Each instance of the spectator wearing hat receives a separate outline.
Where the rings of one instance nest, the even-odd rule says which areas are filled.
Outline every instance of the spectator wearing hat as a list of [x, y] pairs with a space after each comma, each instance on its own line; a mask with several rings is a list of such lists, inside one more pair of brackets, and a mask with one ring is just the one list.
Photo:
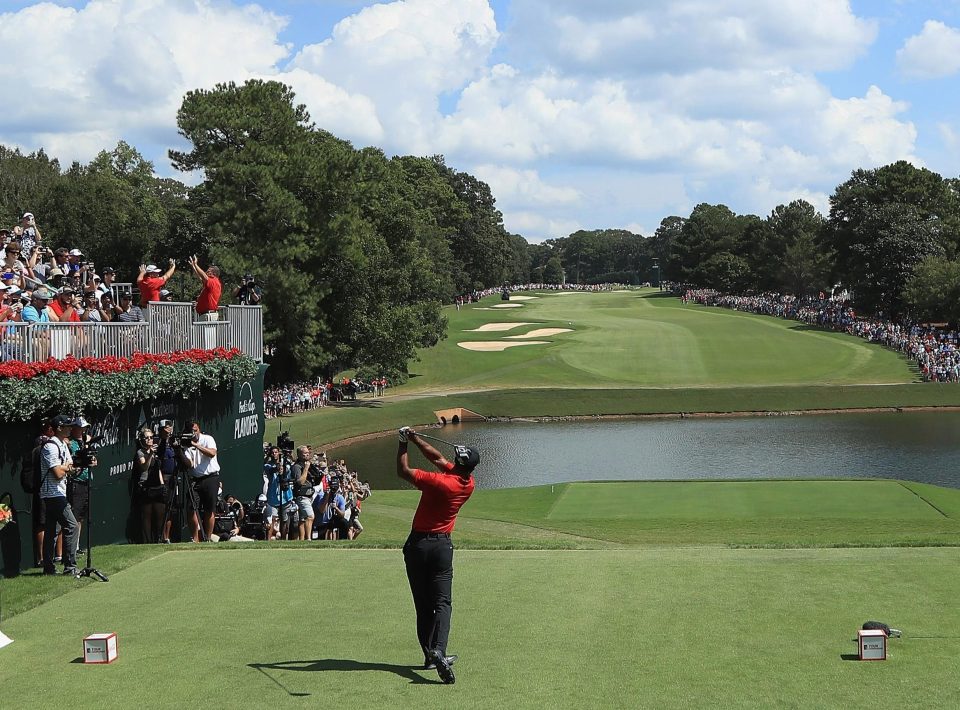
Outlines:
[[159, 291], [160, 300], [166, 302], [173, 302], [173, 294], [169, 290], [165, 289], [161, 289], [160, 293]]
[[82, 251], [77, 248], [69, 250], [68, 254], [67, 269], [67, 273], [72, 276], [74, 273], [78, 272], [82, 269], [80, 262], [84, 255]]
[[259, 305], [262, 299], [262, 289], [256, 284], [255, 277], [251, 274], [246, 274], [241, 285], [234, 289], [233, 296], [240, 305]]
[[139, 306], [133, 305], [133, 298], [131, 293], [126, 292], [120, 295], [120, 299], [119, 308], [114, 307], [115, 316], [115, 320], [121, 322], [139, 322], [145, 320], [143, 312]]
[[160, 268], [152, 264], [147, 266], [141, 264], [139, 273], [137, 278], [137, 282], [140, 293], [140, 304], [141, 308], [148, 308], [150, 302], [160, 300], [160, 291], [175, 271], [176, 265], [174, 260], [170, 258], [168, 270], [161, 275]]
[[[20, 291], [16, 288], [16, 293], [10, 294], [14, 289], [0, 283], [0, 322], [14, 321], [19, 320], [20, 312], [22, 309], [19, 298], [16, 294]], [[7, 353], [0, 351], [0, 359], [7, 359]]]
[[32, 292], [30, 305], [25, 306], [22, 311], [21, 316], [23, 322], [32, 323], [41, 323], [51, 321], [48, 305], [53, 295], [46, 289], [41, 287]]
[[196, 254], [188, 260], [194, 273], [201, 281], [203, 285], [200, 293], [197, 298], [195, 309], [202, 319], [214, 321], [218, 319], [218, 311], [219, 301], [222, 291], [222, 285], [219, 278], [220, 274], [219, 268], [213, 264], [205, 271], [199, 266]]
[[77, 472], [73, 464], [68, 442], [74, 419], [63, 415], [58, 415], [52, 422], [56, 433], [42, 446], [40, 460], [40, 474], [41, 478], [40, 497], [44, 508], [45, 524], [43, 547], [43, 574], [56, 574], [54, 563], [54, 549], [57, 536], [57, 525], [61, 527], [64, 536], [63, 557], [65, 575], [77, 575], [76, 554], [79, 529], [76, 519], [67, 498], [67, 477]]
[[20, 230], [20, 243], [26, 259], [32, 255], [36, 247], [42, 238], [36, 224], [33, 213], [29, 212], [25, 212], [21, 219]]
[[62, 322], [80, 322], [80, 317], [77, 311], [79, 304], [79, 298], [75, 293], [73, 288], [69, 286], [64, 286], [50, 304], [50, 309], [52, 312], [51, 320]]

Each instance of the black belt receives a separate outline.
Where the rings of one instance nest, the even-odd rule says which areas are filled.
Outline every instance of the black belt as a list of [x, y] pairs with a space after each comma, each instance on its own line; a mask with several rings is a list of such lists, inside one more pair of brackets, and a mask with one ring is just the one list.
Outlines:
[[423, 532], [412, 530], [410, 536], [419, 539], [438, 539], [443, 538], [450, 539], [450, 533], [430, 532]]
[[201, 476], [191, 476], [191, 481], [200, 481], [208, 479], [219, 475], [219, 471], [214, 473]]

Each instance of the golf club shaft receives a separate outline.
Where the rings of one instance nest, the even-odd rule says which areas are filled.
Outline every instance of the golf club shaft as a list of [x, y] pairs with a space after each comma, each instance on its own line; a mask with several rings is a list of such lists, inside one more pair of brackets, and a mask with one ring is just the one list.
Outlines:
[[457, 446], [457, 444], [435, 437], [419, 432], [415, 432], [417, 436], [423, 438], [451, 446]]

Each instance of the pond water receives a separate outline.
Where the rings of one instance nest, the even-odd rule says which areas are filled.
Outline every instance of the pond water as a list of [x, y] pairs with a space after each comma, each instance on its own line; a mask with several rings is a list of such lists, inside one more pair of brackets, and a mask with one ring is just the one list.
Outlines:
[[[892, 478], [960, 488], [960, 413], [952, 412], [886, 413], [759, 417], [573, 421], [538, 423], [468, 423], [424, 431], [448, 440], [478, 446], [482, 456], [476, 482], [479, 488], [507, 488], [586, 480], [718, 480], [756, 478]], [[396, 436], [391, 436], [330, 450], [330, 455], [343, 459], [377, 490], [408, 487], [395, 476]], [[417, 452], [413, 455], [414, 464], [427, 467]], [[443, 454], [451, 455], [449, 446], [437, 445]]]

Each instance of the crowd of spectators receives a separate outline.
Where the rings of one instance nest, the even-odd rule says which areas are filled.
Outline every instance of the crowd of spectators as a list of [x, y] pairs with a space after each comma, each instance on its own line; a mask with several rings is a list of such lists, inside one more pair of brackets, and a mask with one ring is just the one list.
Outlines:
[[[174, 300], [166, 285], [177, 266], [171, 258], [165, 271], [156, 265], [142, 265], [133, 281], [121, 285], [115, 282], [118, 272], [111, 266], [100, 268], [79, 249], [64, 246], [54, 249], [47, 244], [33, 214], [26, 212], [17, 226], [0, 231], [0, 322], [125, 322], [145, 320], [150, 302]], [[202, 284], [194, 305], [200, 319], [216, 320], [222, 290], [219, 268], [212, 265], [203, 270], [194, 256], [187, 260], [193, 273]], [[249, 275], [233, 295], [242, 303], [259, 303], [261, 292]]]
[[267, 418], [281, 417], [326, 406], [330, 403], [356, 399], [357, 395], [368, 394], [374, 397], [383, 396], [390, 382], [384, 375], [365, 382], [362, 378], [343, 377], [338, 383], [331, 379], [319, 380], [315, 383], [307, 382], [298, 382], [279, 385], [267, 388], [264, 393], [265, 410]]
[[[328, 462], [325, 452], [314, 453], [310, 446], [304, 445], [296, 448], [295, 452], [277, 445], [267, 445], [264, 450], [263, 491], [256, 502], [243, 506], [227, 498], [227, 510], [241, 511], [246, 523], [236, 525], [237, 530], [255, 538], [262, 536], [269, 540], [354, 539], [364, 531], [360, 520], [362, 504], [371, 494], [369, 483], [360, 481], [357, 472], [349, 470], [343, 459]], [[229, 521], [224, 521], [222, 527], [229, 525]]]
[[684, 303], [692, 302], [799, 321], [824, 328], [847, 333], [897, 350], [916, 362], [925, 380], [936, 382], [960, 382], [960, 350], [958, 346], [960, 335], [956, 330], [910, 322], [896, 322], [877, 317], [858, 316], [850, 304], [847, 293], [801, 297], [772, 293], [744, 296], [726, 295], [711, 289], [686, 289], [681, 297]]

